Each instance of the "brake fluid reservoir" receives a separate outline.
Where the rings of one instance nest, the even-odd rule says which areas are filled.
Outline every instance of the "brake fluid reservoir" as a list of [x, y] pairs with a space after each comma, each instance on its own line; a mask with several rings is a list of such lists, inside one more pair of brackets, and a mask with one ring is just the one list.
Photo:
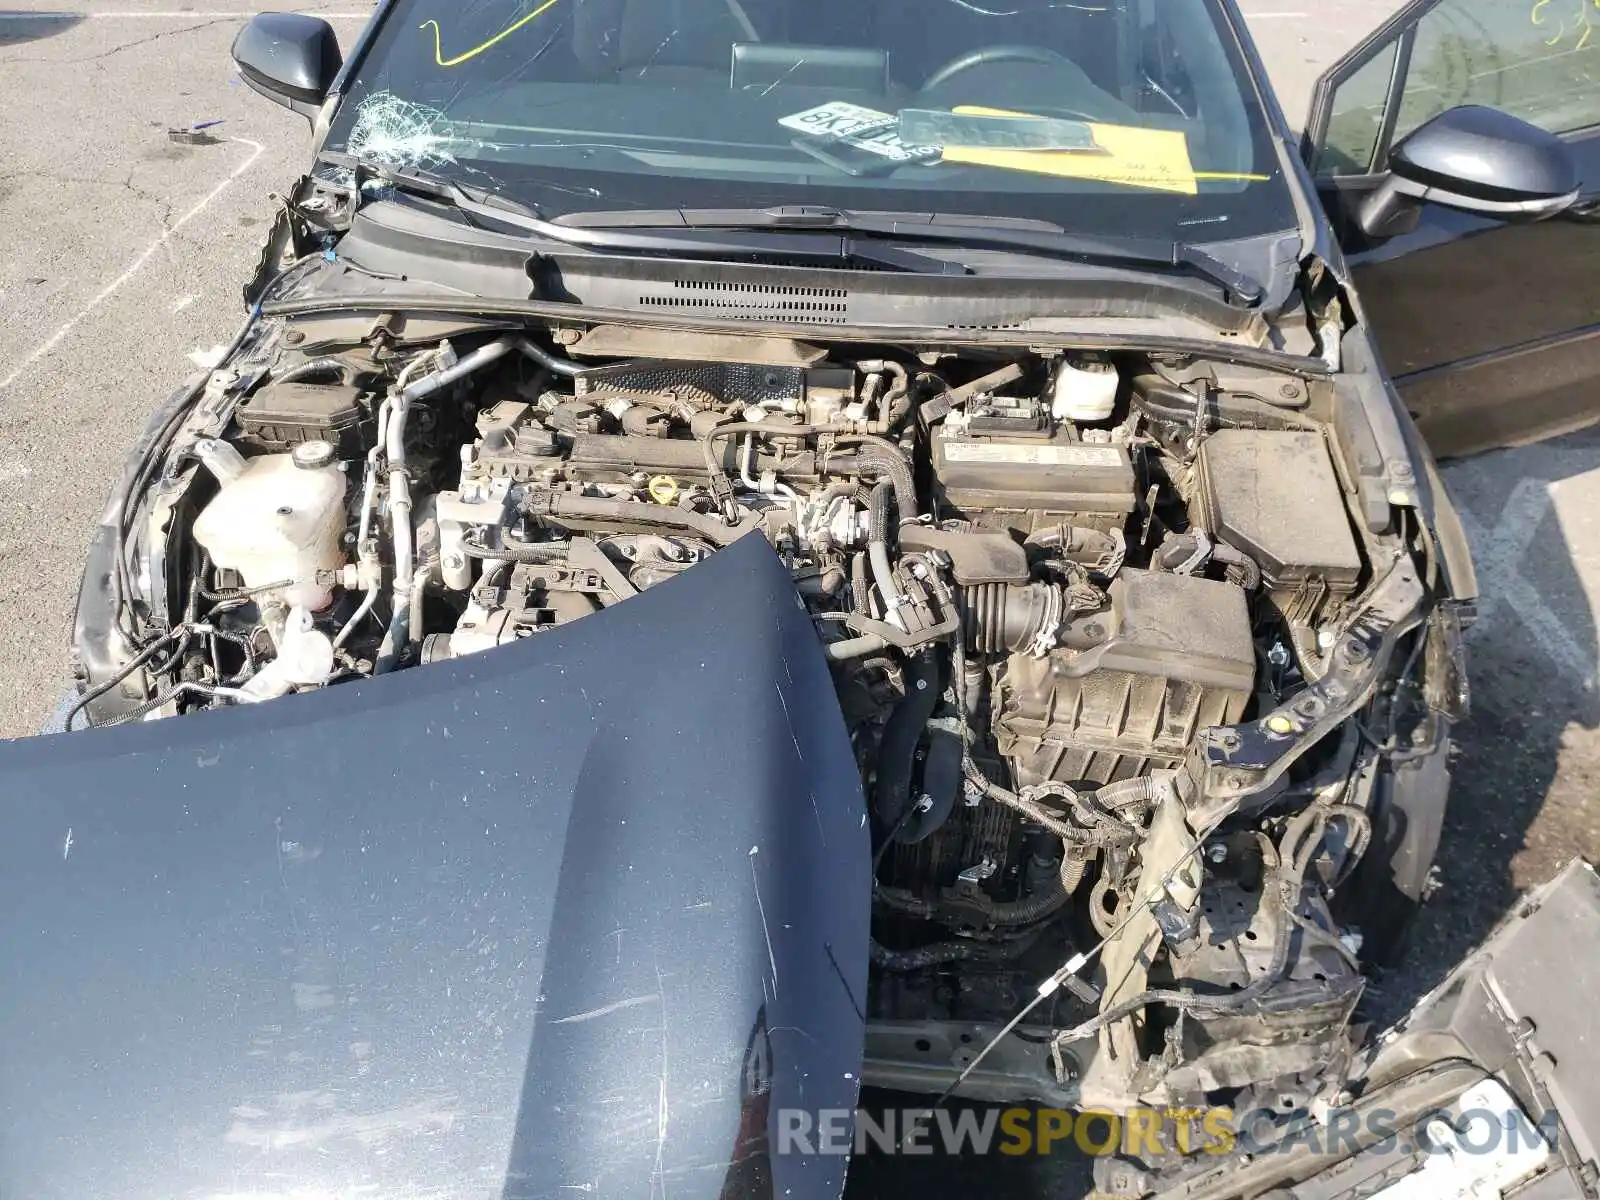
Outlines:
[[289, 454], [269, 454], [245, 460], [228, 444], [209, 440], [197, 444], [196, 452], [217, 477], [221, 486], [194, 523], [194, 536], [216, 565], [238, 571], [248, 589], [289, 581], [278, 596], [286, 604], [317, 612], [332, 603], [332, 589], [316, 582], [316, 573], [341, 566], [346, 479], [328, 442], [306, 441]]
[[1092, 423], [1109, 419], [1114, 413], [1120, 378], [1115, 365], [1102, 359], [1082, 358], [1063, 358], [1053, 380], [1051, 399], [1051, 414], [1055, 419], [1083, 423]]

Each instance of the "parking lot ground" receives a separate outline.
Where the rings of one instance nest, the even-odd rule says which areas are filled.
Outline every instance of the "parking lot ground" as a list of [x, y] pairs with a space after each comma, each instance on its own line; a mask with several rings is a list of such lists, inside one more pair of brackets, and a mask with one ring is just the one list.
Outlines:
[[[260, 99], [236, 81], [227, 52], [235, 32], [254, 6], [237, 0], [206, 0], [189, 5], [147, 0], [112, 0], [68, 13], [0, 12], [0, 377], [0, 732], [16, 737], [37, 729], [64, 689], [71, 610], [83, 548], [118, 465], [152, 408], [194, 370], [186, 356], [228, 338], [243, 315], [239, 291], [274, 209], [268, 192], [291, 184], [302, 165], [309, 132], [304, 120]], [[353, 37], [368, 9], [360, 3], [326, 7], [337, 27]], [[169, 140], [167, 130], [209, 121], [210, 145], [182, 145]]]
[[[24, 736], [38, 729], [65, 688], [71, 608], [84, 547], [115, 470], [150, 410], [192, 369], [187, 356], [226, 339], [241, 316], [239, 293], [273, 209], [269, 191], [287, 187], [304, 164], [305, 122], [246, 91], [234, 78], [226, 50], [253, 5], [245, 0], [99, 0], [73, 12], [0, 12], [0, 638], [0, 736]], [[1595, 695], [1597, 606], [1600, 602], [1600, 434], [1590, 432], [1452, 465], [1445, 471], [1476, 546], [1484, 595], [1482, 619], [1473, 631], [1475, 715], [1463, 731], [1456, 790], [1440, 862], [1440, 892], [1424, 917], [1407, 970], [1380, 982], [1379, 1007], [1401, 1005], [1487, 930], [1521, 888], [1547, 877], [1572, 853], [1600, 857], [1600, 714]], [[1245, 8], [1292, 123], [1302, 120], [1315, 76], [1390, 9], [1389, 0], [1247, 0]], [[365, 5], [332, 0], [318, 8], [348, 41], [361, 26]], [[173, 143], [167, 130], [210, 121], [213, 143], [199, 146]]]

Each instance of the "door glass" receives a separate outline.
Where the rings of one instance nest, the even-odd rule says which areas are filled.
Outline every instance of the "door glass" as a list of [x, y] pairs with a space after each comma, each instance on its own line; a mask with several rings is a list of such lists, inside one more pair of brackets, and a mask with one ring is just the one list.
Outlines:
[[1562, 134], [1600, 122], [1600, 3], [1595, 0], [1445, 0], [1420, 19], [1395, 136], [1398, 140], [1434, 116], [1459, 105], [1474, 104], [1498, 108], [1551, 131]]
[[1336, 92], [1323, 148], [1313, 168], [1318, 174], [1365, 174], [1370, 171], [1390, 88], [1397, 51], [1397, 43], [1392, 42], [1341, 84]]

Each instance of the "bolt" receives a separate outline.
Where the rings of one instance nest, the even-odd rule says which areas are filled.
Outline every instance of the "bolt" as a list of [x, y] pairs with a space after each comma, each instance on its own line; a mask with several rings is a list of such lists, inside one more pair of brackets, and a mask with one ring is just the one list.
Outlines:
[[1238, 750], [1242, 743], [1238, 733], [1231, 730], [1220, 730], [1214, 736], [1215, 743], [1224, 751], [1231, 752]]
[[1206, 855], [1209, 861], [1215, 864], [1219, 864], [1225, 861], [1227, 857], [1227, 849], [1225, 845], [1221, 843], [1216, 843], [1207, 848]]
[[1280, 395], [1283, 399], [1290, 400], [1297, 399], [1300, 394], [1300, 390], [1297, 384], [1291, 383], [1284, 383], [1280, 388]]
[[557, 344], [564, 346], [574, 345], [582, 337], [582, 332], [576, 328], [564, 327], [554, 331], [553, 338]]
[[282, 337], [282, 340], [285, 345], [294, 346], [302, 344], [307, 337], [303, 331], [296, 329], [292, 329], [285, 332]]

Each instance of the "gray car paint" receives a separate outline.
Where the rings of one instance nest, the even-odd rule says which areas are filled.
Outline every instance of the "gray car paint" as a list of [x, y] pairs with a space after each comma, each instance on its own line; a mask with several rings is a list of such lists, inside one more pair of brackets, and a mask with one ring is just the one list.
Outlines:
[[762, 538], [747, 538], [683, 575], [588, 620], [485, 654], [242, 709], [0, 745], [7, 829], [0, 858], [0, 1120], [0, 1196], [119, 1200], [369, 1194], [395, 1200], [431, 1197], [838, 1195], [846, 1160], [772, 1153], [779, 1107], [854, 1108], [862, 1043], [869, 898], [868, 838], [859, 778], [820, 647], [783, 568]]

